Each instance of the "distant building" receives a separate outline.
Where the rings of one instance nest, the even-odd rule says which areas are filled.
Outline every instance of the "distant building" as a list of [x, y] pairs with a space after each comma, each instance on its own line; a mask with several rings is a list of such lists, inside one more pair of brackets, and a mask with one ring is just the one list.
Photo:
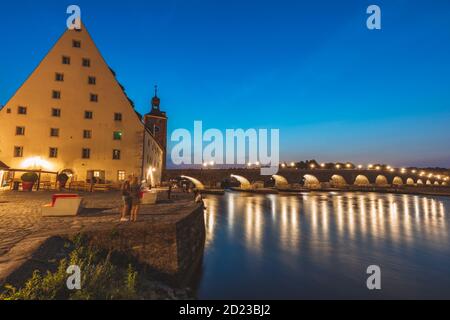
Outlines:
[[85, 27], [80, 30], [67, 30], [21, 87], [0, 111], [0, 161], [9, 167], [15, 169], [39, 169], [55, 172], [65, 171], [71, 174], [74, 180], [83, 181], [89, 180], [94, 176], [101, 182], [116, 182], [124, 180], [128, 175], [139, 176], [154, 185], [160, 182], [165, 158], [167, 117], [159, 109], [159, 98], [155, 97], [152, 101], [152, 112], [143, 119], [134, 109], [133, 104], [100, 53]]

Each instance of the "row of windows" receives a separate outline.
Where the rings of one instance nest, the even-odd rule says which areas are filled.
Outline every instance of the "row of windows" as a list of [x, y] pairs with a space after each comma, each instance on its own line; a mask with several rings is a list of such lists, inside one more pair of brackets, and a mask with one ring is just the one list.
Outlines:
[[[62, 99], [61, 98], [61, 91], [55, 90], [53, 90], [52, 93], [52, 98], [58, 100]], [[90, 93], [89, 99], [90, 97], [90, 102], [98, 102], [99, 99], [97, 94]]]
[[[84, 67], [90, 67], [91, 65], [91, 60], [87, 58], [82, 58], [82, 63], [80, 64]], [[62, 64], [66, 65], [70, 65], [71, 63], [71, 57], [67, 56], [62, 56]]]
[[[62, 73], [55, 73], [55, 81], [60, 82], [64, 82], [64, 74]], [[88, 76], [88, 84], [91, 85], [96, 85], [96, 77], [92, 76]]]
[[[19, 136], [24, 136], [25, 134], [25, 127], [16, 126], [16, 135]], [[50, 136], [53, 137], [59, 137], [60, 132], [59, 128], [51, 128], [50, 131]], [[113, 140], [122, 140], [122, 135], [123, 135], [121, 131], [114, 131], [113, 134]], [[83, 138], [86, 139], [91, 139], [92, 137], [92, 130], [83, 130]]]
[[[55, 117], [61, 117], [61, 109], [57, 108], [52, 108], [51, 113], [52, 116]], [[18, 114], [22, 115], [26, 115], [27, 113], [27, 107], [21, 106], [19, 106], [18, 109]], [[93, 119], [93, 112], [91, 111], [85, 111], [85, 119]], [[114, 113], [114, 121], [122, 121], [122, 114], [120, 113]], [[8, 108], [7, 113], [11, 113], [11, 110], [9, 109]]]
[[[15, 146], [14, 149], [14, 157], [18, 158], [23, 157], [24, 150], [24, 146]], [[82, 148], [81, 155], [82, 159], [90, 159], [91, 155], [91, 149], [89, 148]], [[49, 158], [57, 158], [58, 156], [58, 148], [53, 147], [49, 147]], [[120, 160], [121, 158], [121, 150], [115, 148], [112, 152], [112, 159], [115, 160]]]

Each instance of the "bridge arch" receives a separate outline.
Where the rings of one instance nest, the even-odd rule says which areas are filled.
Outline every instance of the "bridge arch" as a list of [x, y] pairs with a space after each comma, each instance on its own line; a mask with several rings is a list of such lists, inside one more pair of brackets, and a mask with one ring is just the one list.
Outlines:
[[418, 185], [423, 185], [424, 184], [422, 179], [418, 179], [417, 182]]
[[441, 184], [437, 181], [435, 181], [434, 185], [439, 185]]
[[412, 178], [408, 178], [406, 182], [407, 185], [414, 185], [414, 180]]
[[251, 185], [250, 181], [246, 178], [242, 176], [232, 174], [231, 177], [237, 180], [241, 185], [241, 189], [242, 189], [246, 190], [251, 189]]
[[333, 187], [343, 187], [347, 185], [347, 183], [344, 177], [340, 175], [333, 175], [331, 178], [331, 183]]
[[308, 188], [320, 188], [320, 181], [314, 175], [310, 175], [308, 174], [304, 176], [304, 186]]
[[403, 181], [403, 179], [401, 177], [397, 176], [395, 177], [394, 178], [392, 184], [395, 185], [400, 186], [404, 184]]
[[355, 180], [354, 185], [361, 186], [369, 186], [370, 184], [369, 179], [364, 175], [358, 175]]
[[200, 190], [204, 190], [205, 188], [204, 184], [199, 180], [195, 178], [188, 176], [184, 176], [184, 175], [180, 177], [183, 179], [185, 179], [190, 181], [194, 184], [196, 188]]
[[431, 180], [427, 180], [426, 183], [426, 185], [432, 185], [432, 184]]
[[386, 176], [382, 175], [378, 175], [376, 178], [375, 183], [377, 186], [387, 186], [389, 184], [387, 179]]
[[449, 184], [446, 182], [442, 182], [442, 186], [447, 186]]
[[275, 183], [275, 187], [287, 187], [289, 184], [286, 178], [280, 175], [273, 175], [272, 178], [274, 179]]

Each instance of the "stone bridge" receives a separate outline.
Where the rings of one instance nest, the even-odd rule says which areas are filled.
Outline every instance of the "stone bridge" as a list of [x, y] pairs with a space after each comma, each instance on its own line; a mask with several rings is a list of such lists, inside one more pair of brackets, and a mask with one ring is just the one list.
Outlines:
[[201, 189], [208, 187], [218, 187], [223, 181], [234, 181], [241, 184], [241, 188], [249, 188], [256, 183], [259, 185], [280, 187], [284, 187], [296, 185], [311, 188], [318, 188], [326, 186], [333, 187], [341, 187], [353, 185], [360, 186], [399, 186], [403, 185], [418, 186], [426, 185], [439, 186], [448, 186], [448, 182], [442, 180], [435, 176], [431, 177], [410, 173], [402, 173], [400, 169], [395, 172], [372, 169], [300, 169], [288, 168], [280, 169], [276, 176], [264, 176], [260, 174], [260, 169], [248, 169], [244, 168], [232, 169], [211, 169], [180, 169], [166, 170], [165, 175], [165, 180], [174, 179], [184, 179], [189, 180]]

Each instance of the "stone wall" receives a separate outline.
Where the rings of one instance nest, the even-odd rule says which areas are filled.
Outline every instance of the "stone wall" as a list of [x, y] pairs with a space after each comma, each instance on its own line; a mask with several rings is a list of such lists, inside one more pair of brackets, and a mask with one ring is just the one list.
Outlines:
[[153, 273], [164, 280], [173, 283], [183, 283], [202, 259], [205, 240], [205, 227], [203, 209], [198, 206], [192, 213], [173, 223], [147, 223], [143, 222], [135, 224], [118, 225], [113, 228], [101, 229], [95, 229], [84, 231], [83, 235], [87, 236], [92, 245], [102, 249], [106, 249], [133, 256]]

